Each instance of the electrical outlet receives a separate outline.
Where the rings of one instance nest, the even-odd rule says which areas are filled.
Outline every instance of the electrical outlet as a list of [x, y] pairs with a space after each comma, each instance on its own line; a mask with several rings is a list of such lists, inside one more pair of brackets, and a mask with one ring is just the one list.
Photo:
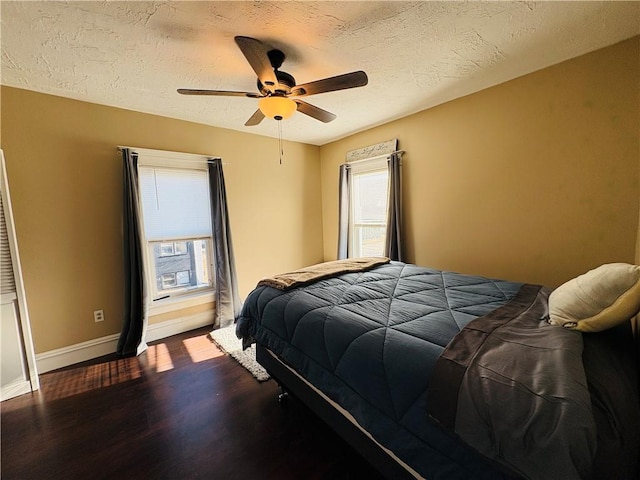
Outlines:
[[97, 322], [95, 323], [104, 321], [104, 311], [102, 310], [97, 310], [95, 311], [94, 312], [94, 321]]

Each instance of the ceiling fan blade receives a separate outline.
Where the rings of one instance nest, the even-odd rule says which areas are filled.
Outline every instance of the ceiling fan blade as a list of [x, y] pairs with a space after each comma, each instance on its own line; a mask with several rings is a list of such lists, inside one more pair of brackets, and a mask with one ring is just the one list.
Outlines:
[[247, 121], [244, 126], [254, 126], [259, 124], [265, 117], [261, 110], [259, 108]]
[[268, 49], [263, 43], [256, 39], [250, 37], [236, 36], [234, 39], [245, 57], [257, 75], [259, 80], [269, 91], [273, 92], [278, 81], [269, 57], [267, 53]]
[[249, 92], [229, 91], [213, 90], [191, 89], [177, 89], [177, 92], [184, 95], [198, 95], [221, 96], [231, 96], [242, 97], [259, 98], [263, 96], [256, 93]]
[[332, 121], [336, 118], [336, 115], [320, 108], [300, 100], [294, 99], [294, 100], [297, 105], [297, 110], [300, 112], [318, 120], [325, 123], [328, 123]]
[[291, 96], [305, 96], [334, 91], [364, 86], [368, 84], [368, 78], [365, 72], [361, 71], [353, 72], [295, 86], [292, 90]]

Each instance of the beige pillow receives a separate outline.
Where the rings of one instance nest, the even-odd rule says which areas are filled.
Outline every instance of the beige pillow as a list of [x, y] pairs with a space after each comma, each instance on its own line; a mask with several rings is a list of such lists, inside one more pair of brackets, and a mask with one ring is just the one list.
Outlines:
[[549, 323], [586, 332], [595, 332], [605, 330], [631, 319], [640, 311], [640, 266], [623, 263], [612, 263], [603, 265], [565, 283], [552, 292], [549, 298]]

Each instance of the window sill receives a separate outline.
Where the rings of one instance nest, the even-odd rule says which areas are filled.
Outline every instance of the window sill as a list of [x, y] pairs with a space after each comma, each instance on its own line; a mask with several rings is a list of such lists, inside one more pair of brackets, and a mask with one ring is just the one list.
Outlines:
[[200, 292], [188, 295], [184, 295], [150, 302], [148, 313], [149, 316], [153, 316], [171, 312], [195, 306], [215, 302], [214, 290], [208, 290], [204, 292]]

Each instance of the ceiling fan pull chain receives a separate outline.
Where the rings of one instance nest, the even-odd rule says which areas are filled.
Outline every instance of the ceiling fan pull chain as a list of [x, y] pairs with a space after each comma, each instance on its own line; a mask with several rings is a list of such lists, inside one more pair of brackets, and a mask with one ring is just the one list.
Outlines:
[[279, 120], [277, 121], [278, 125], [278, 131], [279, 145], [280, 165], [282, 165], [283, 150], [282, 131], [282, 122], [283, 121]]

